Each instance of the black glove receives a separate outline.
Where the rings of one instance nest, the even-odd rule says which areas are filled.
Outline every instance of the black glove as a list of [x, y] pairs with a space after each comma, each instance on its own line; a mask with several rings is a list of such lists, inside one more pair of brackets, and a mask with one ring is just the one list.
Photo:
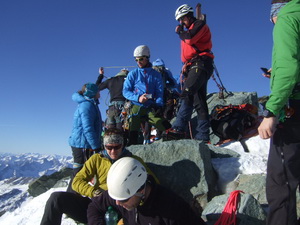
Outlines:
[[183, 32], [184, 30], [184, 26], [182, 25], [177, 25], [176, 29], [175, 30], [176, 33], [179, 34]]

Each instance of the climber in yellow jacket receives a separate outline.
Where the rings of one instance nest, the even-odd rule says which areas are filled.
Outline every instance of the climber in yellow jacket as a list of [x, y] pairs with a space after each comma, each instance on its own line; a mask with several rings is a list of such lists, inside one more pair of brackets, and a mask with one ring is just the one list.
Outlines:
[[83, 223], [87, 223], [87, 216], [86, 214], [88, 206], [91, 201], [91, 197], [99, 196], [105, 190], [107, 190], [107, 183], [106, 185], [107, 174], [112, 164], [119, 159], [123, 157], [132, 157], [140, 161], [144, 165], [147, 170], [147, 172], [155, 178], [156, 182], [159, 182], [155, 176], [145, 164], [142, 159], [134, 155], [125, 148], [124, 147], [124, 139], [122, 131], [116, 128], [107, 129], [103, 137], [104, 150], [99, 153], [95, 154], [86, 161], [82, 169], [78, 172], [74, 178], [72, 185], [73, 190], [79, 194], [67, 192], [56, 192], [52, 193], [46, 204], [43, 217], [40, 225], [57, 225], [61, 224], [62, 215], [65, 214], [76, 221]]

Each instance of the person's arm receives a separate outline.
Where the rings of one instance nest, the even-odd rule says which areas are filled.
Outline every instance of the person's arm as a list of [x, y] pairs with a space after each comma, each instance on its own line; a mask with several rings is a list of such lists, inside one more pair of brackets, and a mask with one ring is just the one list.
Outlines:
[[172, 74], [170, 70], [166, 69], [165, 74], [166, 72], [166, 82], [167, 80], [166, 86], [168, 89], [172, 89], [173, 88], [176, 86], [176, 81]]
[[72, 186], [73, 190], [80, 194], [84, 196], [91, 197], [93, 197], [96, 190], [100, 188], [90, 185], [89, 183], [95, 176], [96, 174], [98, 177], [97, 170], [99, 168], [101, 168], [101, 163], [102, 159], [99, 154], [95, 154], [89, 158], [84, 164], [82, 169], [76, 174], [73, 180]]
[[155, 102], [157, 106], [162, 107], [164, 103], [163, 98], [163, 85], [162, 81], [161, 74], [160, 75], [157, 71], [157, 74], [159, 75], [155, 76], [154, 90], [155, 92]]
[[125, 98], [131, 101], [139, 102], [139, 99], [140, 95], [134, 91], [135, 85], [136, 70], [130, 71], [126, 79], [123, 84], [123, 89], [122, 93]]
[[300, 52], [299, 35], [296, 28], [293, 20], [290, 20], [289, 16], [284, 17], [280, 17], [277, 21], [273, 31], [274, 41], [272, 60], [273, 62], [272, 68], [271, 85], [271, 92], [270, 97], [266, 104], [266, 108], [273, 116], [264, 118], [258, 129], [259, 134], [262, 139], [266, 139], [271, 137], [274, 133], [277, 120], [275, 116], [279, 114], [279, 113], [287, 102], [292, 93], [293, 89], [298, 81], [298, 75], [300, 71], [300, 63], [299, 65], [300, 57]]
[[98, 114], [96, 111], [98, 106], [93, 105], [93, 103], [89, 102], [84, 102], [80, 105], [79, 109], [82, 125], [83, 132], [85, 136], [87, 141], [90, 145], [93, 150], [99, 149], [101, 147], [100, 138], [99, 134], [96, 132], [95, 128], [95, 124], [94, 122], [98, 116]]
[[189, 40], [193, 38], [206, 24], [206, 22], [204, 21], [196, 20], [193, 25], [193, 28], [191, 29], [186, 30], [182, 29], [179, 29], [177, 33], [178, 33], [181, 40]]
[[278, 115], [281, 110], [287, 102], [292, 93], [293, 89], [298, 82], [298, 78], [300, 71], [300, 42], [299, 33], [297, 32], [298, 28], [295, 27], [296, 25], [293, 19], [289, 18], [289, 16], [285, 16], [278, 19], [274, 28], [274, 43], [272, 59], [273, 63], [272, 67], [271, 86], [271, 92], [269, 100], [266, 104], [266, 108], [274, 114]]
[[99, 74], [98, 78], [96, 82], [96, 85], [99, 86], [101, 84], [104, 77], [104, 69], [105, 68], [101, 67], [99, 69]]
[[105, 225], [105, 214], [108, 208], [108, 206], [112, 206], [117, 213], [120, 214], [119, 210], [118, 212], [118, 207], [113, 199], [109, 197], [107, 190], [100, 195], [100, 196], [93, 198], [92, 197], [92, 202], [90, 203], [88, 207], [87, 212], [88, 225]]

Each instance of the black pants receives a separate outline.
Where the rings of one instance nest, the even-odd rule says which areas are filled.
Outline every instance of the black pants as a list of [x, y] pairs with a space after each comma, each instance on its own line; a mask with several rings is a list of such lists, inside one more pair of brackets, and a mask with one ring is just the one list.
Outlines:
[[278, 125], [271, 141], [267, 169], [267, 175], [266, 192], [269, 205], [269, 210], [267, 222], [268, 225], [298, 225], [296, 207], [296, 191], [298, 191], [298, 186], [300, 182], [300, 101], [292, 101], [291, 105], [296, 111], [295, 115]]
[[207, 90], [207, 83], [213, 72], [212, 60], [210, 59], [203, 60], [199, 59], [199, 61], [195, 61], [188, 69], [187, 79], [184, 83], [183, 90], [181, 97], [182, 101], [183, 101], [188, 105], [193, 106], [199, 115], [199, 119], [204, 120], [208, 120], [208, 108], [206, 100]]
[[42, 218], [41, 225], [60, 225], [61, 223], [63, 213], [68, 215], [68, 216], [76, 221], [83, 223], [87, 223], [87, 210], [88, 206], [91, 201], [88, 197], [84, 197], [80, 195], [67, 192], [53, 192], [47, 201], [44, 211], [44, 214]]

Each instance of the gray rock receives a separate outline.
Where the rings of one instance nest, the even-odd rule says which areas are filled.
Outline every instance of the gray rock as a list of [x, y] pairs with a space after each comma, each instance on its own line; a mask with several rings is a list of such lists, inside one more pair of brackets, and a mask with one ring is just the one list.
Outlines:
[[[171, 189], [184, 198], [187, 202], [191, 203], [199, 196], [214, 196], [216, 189], [216, 174], [211, 163], [211, 152], [207, 145], [199, 141], [191, 140], [179, 140], [175, 141], [170, 141], [148, 145], [131, 146], [128, 148], [133, 154], [137, 155], [143, 159], [158, 178], [160, 180], [161, 184]], [[205, 202], [202, 197], [201, 201]]]
[[261, 204], [268, 204], [266, 199], [266, 195], [265, 191], [266, 187], [266, 174], [250, 174], [252, 175], [240, 174], [237, 180], [238, 184], [236, 190], [241, 190], [245, 192], [246, 193], [253, 195], [255, 199], [257, 199], [260, 203]]
[[33, 181], [29, 184], [29, 188], [28, 191], [31, 196], [35, 197], [45, 192], [53, 187], [60, 187], [65, 184], [67, 184], [67, 182], [62, 180], [67, 180], [64, 178], [69, 178], [73, 170], [70, 168], [65, 168], [48, 176], [46, 175], [44, 175], [37, 179]]
[[221, 158], [236, 157], [240, 157], [240, 154], [236, 152], [226, 148], [222, 147], [220, 147], [209, 144], [208, 146], [211, 151], [211, 158]]
[[[237, 225], [266, 225], [266, 214], [262, 207], [261, 207], [259, 203], [252, 195], [240, 193], [239, 203], [237, 215]], [[203, 217], [207, 219], [207, 224], [210, 225], [214, 224], [220, 217], [229, 198], [229, 193], [224, 195], [218, 196], [212, 199], [207, 205], [202, 214]]]

